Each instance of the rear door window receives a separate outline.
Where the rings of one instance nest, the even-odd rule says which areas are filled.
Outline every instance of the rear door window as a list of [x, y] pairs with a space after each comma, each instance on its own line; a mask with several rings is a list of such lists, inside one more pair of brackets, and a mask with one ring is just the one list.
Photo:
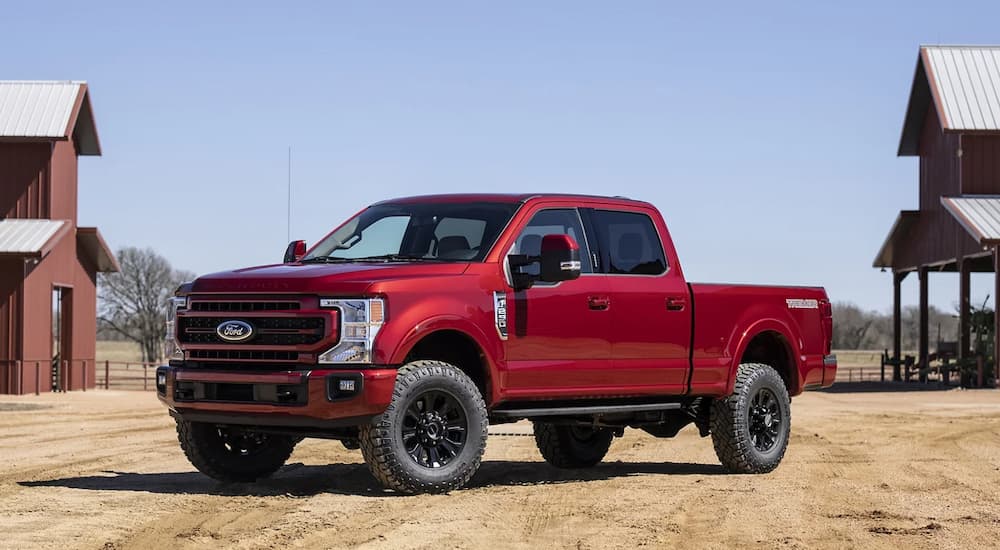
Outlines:
[[592, 210], [590, 216], [599, 243], [602, 272], [610, 274], [645, 275], [660, 275], [667, 271], [667, 265], [661, 241], [651, 218], [646, 214], [635, 212], [603, 210]]

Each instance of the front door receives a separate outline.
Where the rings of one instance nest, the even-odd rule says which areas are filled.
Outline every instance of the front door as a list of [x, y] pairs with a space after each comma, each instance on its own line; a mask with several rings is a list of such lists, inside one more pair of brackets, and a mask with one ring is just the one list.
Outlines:
[[[535, 397], [594, 395], [610, 385], [608, 380], [611, 348], [609, 338], [610, 322], [608, 277], [594, 273], [590, 252], [578, 212], [573, 208], [550, 208], [537, 211], [522, 230], [509, 254], [539, 255], [542, 236], [549, 234], [567, 234], [580, 245], [581, 274], [578, 279], [552, 284], [538, 282], [528, 290], [515, 292], [509, 289], [506, 293], [508, 338], [506, 379], [504, 384], [508, 397], [529, 399]], [[537, 275], [537, 264], [523, 270]]]

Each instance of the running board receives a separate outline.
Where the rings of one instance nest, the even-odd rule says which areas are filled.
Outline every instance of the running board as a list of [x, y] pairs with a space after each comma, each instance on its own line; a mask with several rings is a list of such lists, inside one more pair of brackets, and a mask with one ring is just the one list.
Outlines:
[[490, 413], [495, 416], [524, 418], [546, 416], [564, 416], [598, 414], [596, 415], [618, 413], [651, 411], [674, 410], [683, 408], [680, 403], [648, 403], [646, 404], [597, 406], [568, 406], [548, 408], [535, 408], [513, 409], [494, 410]]

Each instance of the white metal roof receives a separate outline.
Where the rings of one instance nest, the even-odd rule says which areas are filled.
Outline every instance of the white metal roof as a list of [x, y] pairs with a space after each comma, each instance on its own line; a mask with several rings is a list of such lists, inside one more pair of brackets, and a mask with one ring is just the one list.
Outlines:
[[935, 92], [935, 98], [944, 120], [944, 128], [952, 130], [1000, 130], [1000, 46], [924, 46], [921, 51], [925, 56], [929, 81]]
[[76, 139], [79, 155], [100, 155], [100, 150], [85, 81], [0, 81], [0, 138], [35, 138], [64, 139], [72, 136]]
[[941, 203], [981, 245], [994, 244], [1000, 243], [1000, 196], [964, 196], [962, 197], [941, 197]]
[[0, 223], [0, 254], [13, 254], [36, 255], [40, 254], [45, 250], [47, 245], [69, 222], [62, 220], [34, 219], [2, 219]]

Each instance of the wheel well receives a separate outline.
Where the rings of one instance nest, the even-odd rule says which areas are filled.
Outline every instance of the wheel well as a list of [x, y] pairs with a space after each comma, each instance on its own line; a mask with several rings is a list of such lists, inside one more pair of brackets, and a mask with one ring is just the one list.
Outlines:
[[740, 363], [761, 363], [771, 366], [779, 373], [789, 393], [792, 394], [797, 386], [797, 369], [791, 354], [789, 344], [783, 335], [774, 331], [765, 331], [753, 337], [740, 359]]
[[438, 360], [454, 365], [464, 372], [476, 385], [485, 401], [489, 404], [490, 400], [490, 385], [487, 362], [483, 352], [472, 338], [461, 332], [453, 330], [442, 330], [427, 335], [415, 344], [406, 357], [405, 362], [409, 363], [418, 360]]

